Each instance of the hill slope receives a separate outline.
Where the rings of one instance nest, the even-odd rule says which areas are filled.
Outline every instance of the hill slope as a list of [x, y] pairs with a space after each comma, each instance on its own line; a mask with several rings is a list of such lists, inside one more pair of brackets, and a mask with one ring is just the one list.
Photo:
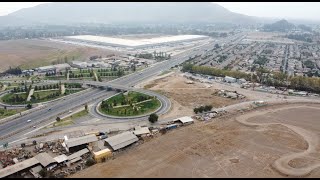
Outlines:
[[43, 4], [30, 8], [25, 8], [10, 14], [5, 17], [14, 17], [42, 23], [55, 24], [68, 24], [91, 23], [102, 23], [106, 24], [111, 23], [205, 23], [209, 22], [214, 23], [220, 22], [238, 24], [250, 24], [255, 22], [256, 18], [231, 12], [223, 7], [214, 3], [204, 2], [138, 2], [140, 3], [132, 2], [96, 2], [92, 3], [88, 2], [58, 2], [54, 3]]

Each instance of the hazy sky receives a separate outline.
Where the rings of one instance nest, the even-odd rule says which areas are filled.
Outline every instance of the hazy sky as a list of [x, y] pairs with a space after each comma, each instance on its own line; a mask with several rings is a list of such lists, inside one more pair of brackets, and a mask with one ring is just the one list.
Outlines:
[[[320, 20], [320, 2], [215, 2], [221, 5], [231, 11], [247, 15], [254, 16], [265, 17], [288, 18], [301, 19]], [[0, 2], [0, 16], [5, 15], [23, 8], [31, 7], [40, 4], [44, 2]]]

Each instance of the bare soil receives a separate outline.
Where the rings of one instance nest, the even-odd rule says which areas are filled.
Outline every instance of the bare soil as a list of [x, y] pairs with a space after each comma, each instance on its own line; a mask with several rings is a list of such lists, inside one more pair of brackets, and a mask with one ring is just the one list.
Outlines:
[[[201, 122], [174, 130], [168, 132], [138, 146], [130, 148], [130, 151], [118, 154], [116, 158], [105, 163], [97, 164], [71, 176], [72, 177], [96, 177], [100, 178], [105, 177], [287, 177], [286, 175], [279, 172], [272, 166], [275, 161], [289, 154], [304, 153], [309, 147], [307, 140], [304, 136], [291, 128], [290, 125], [298, 126], [303, 129], [318, 134], [320, 126], [316, 125], [315, 126], [309, 125], [309, 123], [316, 124], [319, 119], [319, 111], [320, 105], [294, 105], [279, 105], [260, 108], [243, 114], [252, 116], [251, 122], [256, 120], [260, 123], [265, 123], [270, 121], [285, 121], [289, 126], [278, 125], [276, 124], [265, 126], [248, 126], [238, 122], [236, 118], [242, 116], [239, 114], [226, 116], [214, 119], [209, 122]], [[309, 167], [311, 163], [312, 165], [320, 161], [319, 152], [313, 152], [304, 157], [299, 157], [290, 161], [289, 166], [293, 168]], [[320, 173], [319, 169], [315, 168], [307, 175], [310, 177], [319, 177]], [[260, 120], [262, 112], [268, 112], [268, 119]], [[308, 123], [301, 123], [302, 119], [308, 115]]]
[[69, 44], [54, 42], [45, 40], [31, 39], [26, 39], [22, 40], [16, 40], [0, 41], [0, 65], [1, 63], [0, 71], [4, 71], [10, 67], [15, 67], [20, 66], [23, 68], [33, 68], [41, 66], [50, 65], [51, 61], [55, 61], [59, 58], [64, 59], [65, 55], [70, 61], [74, 56], [75, 60], [88, 60], [90, 56], [97, 55], [105, 56], [113, 53], [118, 54], [118, 52], [114, 52], [110, 50], [100, 49], [85, 47], [77, 46]]
[[219, 89], [212, 88], [208, 88], [205, 84], [198, 82], [194, 82], [194, 84], [188, 84], [185, 82], [189, 81], [187, 78], [183, 77], [181, 73], [174, 73], [170, 75], [159, 79], [152, 80], [147, 84], [145, 84], [144, 88], [158, 92], [168, 97], [171, 101], [172, 105], [172, 109], [169, 113], [162, 116], [162, 118], [167, 118], [172, 117], [174, 118], [178, 116], [187, 115], [194, 115], [193, 108], [203, 105], [211, 105], [215, 108], [223, 107], [229, 105], [238, 103], [241, 100], [235, 100], [218, 96], [216, 93]]

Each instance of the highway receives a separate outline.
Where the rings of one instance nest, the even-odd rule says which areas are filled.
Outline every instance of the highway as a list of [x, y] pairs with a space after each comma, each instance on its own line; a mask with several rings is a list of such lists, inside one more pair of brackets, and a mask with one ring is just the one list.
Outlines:
[[[86, 103], [90, 103], [98, 98], [111, 96], [114, 92], [97, 89], [92, 90], [76, 96], [70, 96], [65, 100], [59, 100], [55, 102], [45, 105], [46, 107], [31, 113], [4, 123], [0, 123], [0, 144], [12, 141], [22, 137], [26, 133], [34, 130], [33, 126], [39, 126], [44, 124], [53, 119], [61, 114]], [[101, 86], [109, 86], [117, 88], [126, 89], [129, 87], [132, 87], [138, 83], [143, 81], [162, 72], [182, 63], [187, 60], [191, 57], [197, 55], [201, 53], [206, 49], [212, 48], [214, 44], [205, 44], [197, 48], [199, 49], [197, 50], [192, 49], [176, 55], [171, 58], [171, 59], [157, 64], [140, 71], [122, 77], [109, 82], [102, 83]], [[165, 111], [170, 107], [169, 102], [165, 103], [166, 108], [160, 110]], [[96, 84], [100, 82], [91, 81], [93, 82], [83, 82], [89, 84]], [[32, 121], [28, 123], [27, 120], [31, 119]]]

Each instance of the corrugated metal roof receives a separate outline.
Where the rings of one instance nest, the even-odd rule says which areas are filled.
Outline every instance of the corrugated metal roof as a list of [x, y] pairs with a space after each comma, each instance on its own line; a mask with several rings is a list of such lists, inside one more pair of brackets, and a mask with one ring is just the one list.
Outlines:
[[122, 133], [105, 139], [106, 142], [111, 146], [113, 150], [116, 150], [122, 148], [131, 144], [139, 140], [137, 136], [132, 133], [134, 132], [127, 132], [129, 131]]
[[139, 135], [151, 133], [150, 132], [148, 127], [141, 127], [139, 126], [134, 128], [136, 129], [132, 132], [136, 135]]
[[34, 157], [35, 158], [41, 163], [41, 165], [45, 167], [52, 163], [57, 162], [57, 161], [52, 158], [49, 154], [44, 152], [45, 153], [41, 153], [39, 154]]
[[11, 166], [9, 166], [3, 169], [0, 169], [0, 178], [3, 178], [20, 171], [33, 166], [39, 163], [41, 163], [35, 158], [31, 158], [29, 159], [28, 159], [24, 161], [18, 163]]
[[90, 151], [86, 148], [85, 148], [81, 150], [76, 152], [77, 153], [74, 153], [67, 157], [69, 161], [70, 160], [71, 160], [75, 158], [80, 157], [85, 154], [89, 152]]
[[55, 160], [59, 163], [63, 162], [64, 161], [68, 160], [68, 157], [64, 154], [61, 155], [54, 158], [54, 160]]
[[75, 138], [72, 138], [65, 141], [68, 148], [69, 148], [80, 145], [96, 141], [98, 141], [98, 138], [93, 134], [89, 135]]
[[181, 121], [184, 125], [184, 123], [193, 122], [194, 121], [191, 117], [187, 116], [184, 117], [178, 118], [174, 121], [180, 120], [178, 121]]

